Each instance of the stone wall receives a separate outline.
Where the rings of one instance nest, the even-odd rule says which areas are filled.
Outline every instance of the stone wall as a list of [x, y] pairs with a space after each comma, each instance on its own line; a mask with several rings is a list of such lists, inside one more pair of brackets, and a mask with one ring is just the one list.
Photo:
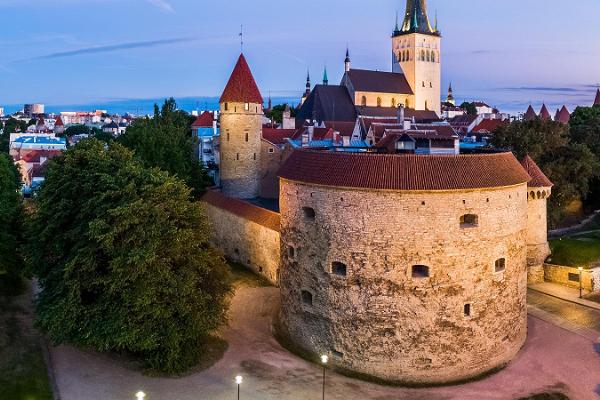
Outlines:
[[[527, 218], [527, 184], [492, 190], [419, 192], [369, 191], [309, 185], [282, 179], [280, 196], [282, 261], [280, 279], [282, 300], [281, 331], [304, 350], [313, 354], [330, 354], [332, 363], [337, 367], [399, 383], [434, 384], [466, 380], [505, 365], [516, 355], [525, 341], [527, 326], [526, 292], [527, 288], [526, 238]], [[460, 225], [460, 218], [467, 214], [478, 215], [475, 226]], [[505, 258], [505, 269], [496, 272], [496, 261]], [[429, 277], [419, 277], [424, 269], [412, 266], [429, 266]]]
[[[579, 268], [550, 264], [545, 263], [544, 266], [544, 275], [545, 281], [559, 284], [577, 289], [579, 288]], [[585, 291], [595, 292], [600, 290], [600, 268], [594, 268], [596, 269], [585, 270], [582, 272], [581, 277], [582, 286]]]
[[206, 205], [206, 212], [212, 226], [212, 241], [216, 248], [222, 251], [227, 258], [245, 266], [257, 274], [262, 276], [274, 285], [278, 285], [278, 279], [280, 259], [280, 249], [279, 214], [240, 200], [229, 198], [218, 192], [210, 191], [202, 198]]
[[527, 248], [527, 261], [529, 268], [528, 282], [531, 284], [539, 283], [544, 281], [544, 263], [546, 259], [551, 253], [547, 237], [547, 199], [551, 193], [551, 188], [529, 188], [528, 197]]

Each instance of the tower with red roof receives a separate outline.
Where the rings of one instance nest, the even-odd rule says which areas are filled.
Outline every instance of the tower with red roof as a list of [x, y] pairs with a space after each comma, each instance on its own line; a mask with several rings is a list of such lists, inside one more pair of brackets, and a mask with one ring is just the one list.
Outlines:
[[551, 114], [550, 113], [545, 104], [543, 104], [539, 115], [540, 119], [544, 120], [545, 121], [552, 120]]
[[246, 199], [258, 197], [260, 186], [260, 170], [263, 106], [263, 99], [244, 55], [241, 53], [220, 99], [221, 121], [220, 160], [220, 180], [223, 193], [232, 197]]
[[596, 105], [600, 106], [600, 89], [597, 89], [595, 100], [593, 106], [597, 106]]
[[527, 110], [525, 114], [523, 116], [523, 121], [532, 121], [536, 119], [537, 117], [537, 115], [534, 110], [532, 106], [530, 105]]

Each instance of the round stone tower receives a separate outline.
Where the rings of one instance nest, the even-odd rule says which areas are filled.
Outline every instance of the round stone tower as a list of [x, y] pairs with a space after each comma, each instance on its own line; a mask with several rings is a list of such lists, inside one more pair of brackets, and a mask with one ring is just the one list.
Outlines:
[[526, 156], [521, 163], [531, 178], [528, 184], [528, 215], [527, 238], [527, 260], [529, 272], [528, 277], [529, 283], [539, 283], [544, 281], [544, 263], [546, 259], [551, 253], [547, 237], [547, 199], [550, 197], [553, 184], [541, 170], [531, 157]]
[[223, 193], [232, 197], [247, 199], [258, 197], [260, 186], [260, 162], [263, 112], [263, 99], [243, 54], [241, 54], [224, 91], [220, 99], [220, 122], [221, 126], [220, 147], [220, 180]]
[[282, 305], [280, 319], [281, 333], [305, 351], [315, 355], [328, 354], [335, 367], [393, 382], [408, 384], [442, 384], [470, 379], [506, 365], [518, 352], [526, 339], [527, 323], [526, 293], [527, 287], [526, 239], [527, 233], [527, 184], [529, 176], [511, 153], [458, 156], [357, 154], [295, 150], [280, 170], [281, 250], [282, 258], [280, 281]]

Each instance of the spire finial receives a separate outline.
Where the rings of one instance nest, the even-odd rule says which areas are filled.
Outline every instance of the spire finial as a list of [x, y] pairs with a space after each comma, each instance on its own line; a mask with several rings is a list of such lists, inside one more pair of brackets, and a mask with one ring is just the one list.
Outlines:
[[240, 39], [240, 45], [241, 51], [243, 54], [243, 44], [244, 46], [243, 37], [243, 25], [240, 25], [240, 31], [239, 35]]
[[438, 30], [438, 13], [436, 8], [435, 15], [435, 26], [434, 30], [437, 34]]
[[327, 68], [325, 64], [324, 68], [323, 81], [323, 85], [328, 85], [328, 79]]

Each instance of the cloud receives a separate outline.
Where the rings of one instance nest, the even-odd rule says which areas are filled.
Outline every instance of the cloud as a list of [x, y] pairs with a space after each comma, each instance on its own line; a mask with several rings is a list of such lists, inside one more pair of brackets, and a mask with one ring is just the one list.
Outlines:
[[540, 86], [542, 87], [511, 87], [499, 88], [502, 90], [514, 91], [537, 92], [581, 92], [581, 90], [576, 88], [568, 87], [546, 87]]
[[157, 40], [151, 41], [129, 42], [114, 45], [90, 47], [69, 51], [52, 53], [35, 57], [13, 61], [12, 63], [20, 63], [34, 61], [73, 57], [81, 55], [104, 53], [106, 53], [123, 50], [143, 48], [148, 48], [173, 44], [188, 42], [196, 40], [192, 38], [175, 38], [171, 39]]
[[175, 10], [171, 4], [166, 0], [145, 0], [149, 3], [169, 13], [175, 13]]

